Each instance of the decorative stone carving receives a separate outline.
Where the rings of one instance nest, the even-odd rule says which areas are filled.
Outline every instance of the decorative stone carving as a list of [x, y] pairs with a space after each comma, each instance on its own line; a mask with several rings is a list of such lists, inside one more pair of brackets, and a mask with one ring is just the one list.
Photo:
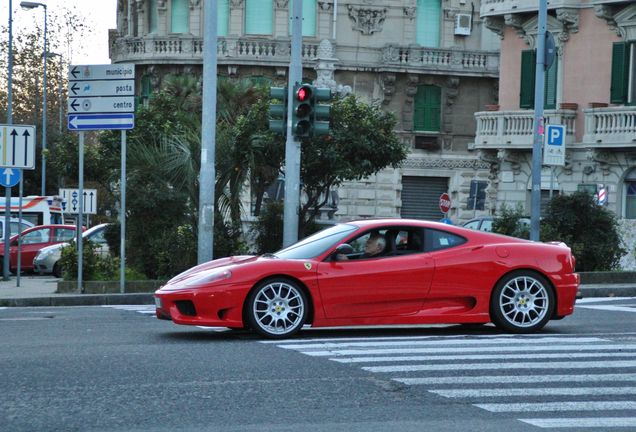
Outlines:
[[325, 87], [331, 89], [332, 93], [336, 92], [337, 84], [334, 77], [334, 73], [336, 68], [335, 65], [338, 60], [334, 56], [334, 49], [332, 43], [327, 39], [322, 39], [317, 49], [317, 59], [315, 69], [317, 73], [317, 78], [313, 83], [318, 87]]
[[411, 19], [411, 20], [415, 18], [416, 14], [416, 7], [404, 7], [403, 9], [403, 13], [406, 18]]
[[238, 66], [234, 65], [228, 65], [228, 75], [233, 78], [236, 78], [238, 75]]
[[201, 0], [190, 0], [190, 9], [193, 10], [196, 8], [198, 8], [200, 6]]
[[244, 0], [230, 0], [230, 4], [232, 8], [241, 8], [243, 5]]
[[524, 37], [525, 33], [521, 16], [517, 14], [504, 14], [504, 22], [506, 26], [509, 26], [514, 28], [520, 37]]
[[400, 55], [400, 48], [397, 46], [391, 45], [387, 45], [383, 50], [382, 59], [383, 63], [393, 63], [398, 62], [400, 58], [399, 53]]
[[286, 9], [288, 6], [289, 0], [276, 0], [276, 7], [280, 9]]
[[608, 176], [611, 170], [612, 160], [613, 159], [615, 164], [617, 163], [616, 158], [613, 158], [611, 153], [603, 150], [591, 148], [587, 150], [586, 154], [586, 158], [590, 161], [595, 162], [601, 170], [604, 176]]
[[318, 4], [321, 10], [326, 12], [331, 10], [333, 5], [330, 1], [319, 1]]
[[414, 169], [475, 169], [488, 170], [491, 166], [484, 161], [472, 159], [446, 158], [439, 158], [435, 159], [430, 157], [425, 158], [409, 158], [401, 165], [405, 168]]
[[289, 68], [280, 67], [276, 67], [275, 70], [275, 75], [278, 77], [282, 78], [286, 77], [286, 76], [288, 69]]
[[136, 0], [135, 5], [135, 9], [138, 14], [143, 14], [145, 9], [145, 1], [143, 0]]
[[167, 10], [167, 1], [165, 0], [158, 0], [157, 2], [157, 6], [158, 10], [162, 10], [163, 11]]
[[523, 158], [519, 153], [508, 149], [501, 149], [497, 151], [497, 157], [502, 163], [505, 162], [509, 163], [512, 170], [515, 175], [520, 174], [521, 168], [521, 162]]
[[380, 86], [383, 92], [382, 104], [386, 105], [389, 104], [395, 92], [396, 75], [393, 73], [384, 73], [380, 75]]
[[594, 11], [596, 16], [606, 20], [608, 25], [612, 31], [619, 36], [624, 36], [621, 34], [621, 30], [614, 19], [614, 14], [613, 9], [611, 6], [604, 4], [598, 4], [594, 6]]
[[567, 33], [577, 33], [579, 25], [579, 9], [562, 8], [556, 10], [557, 20], [561, 22], [566, 30]]
[[620, 36], [627, 40], [632, 40], [636, 39], [636, 3], [632, 1], [630, 5], [615, 13], [614, 18], [620, 32]]
[[459, 77], [449, 77], [445, 83], [445, 96], [447, 106], [451, 107], [454, 103], [459, 93], [458, 87], [459, 88], [460, 81]]
[[364, 35], [369, 35], [375, 32], [381, 32], [384, 21], [386, 19], [387, 9], [384, 8], [361, 7], [350, 5], [348, 5], [349, 17], [353, 23], [353, 29], [359, 31]]
[[488, 16], [483, 20], [484, 26], [498, 35], [500, 39], [504, 39], [504, 28], [505, 24], [503, 19], [496, 17]]

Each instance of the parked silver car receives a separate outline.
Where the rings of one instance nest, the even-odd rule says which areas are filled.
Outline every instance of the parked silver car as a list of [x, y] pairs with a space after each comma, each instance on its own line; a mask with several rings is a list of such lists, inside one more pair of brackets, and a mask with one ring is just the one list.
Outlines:
[[[33, 262], [34, 270], [42, 274], [53, 274], [57, 277], [61, 277], [62, 271], [59, 265], [59, 261], [61, 257], [61, 252], [62, 248], [69, 245], [69, 243], [61, 243], [42, 248], [35, 257]], [[96, 250], [99, 256], [106, 257], [110, 251], [104, 235], [107, 224], [99, 224], [83, 232], [83, 241], [90, 241], [96, 245]]]

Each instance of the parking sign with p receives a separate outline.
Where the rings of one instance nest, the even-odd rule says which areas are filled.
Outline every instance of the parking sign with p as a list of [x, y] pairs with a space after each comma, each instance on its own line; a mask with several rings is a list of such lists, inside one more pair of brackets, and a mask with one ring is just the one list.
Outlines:
[[565, 166], [565, 145], [566, 129], [564, 125], [547, 125], [545, 132], [545, 142], [543, 154], [543, 165], [552, 165]]

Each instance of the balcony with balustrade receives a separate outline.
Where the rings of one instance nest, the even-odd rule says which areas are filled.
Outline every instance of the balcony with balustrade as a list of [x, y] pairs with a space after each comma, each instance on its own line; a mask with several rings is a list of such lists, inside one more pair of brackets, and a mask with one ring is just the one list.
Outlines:
[[[494, 150], [503, 149], [532, 150], [534, 138], [534, 111], [528, 110], [513, 110], [509, 111], [488, 111], [475, 113], [477, 128], [474, 149]], [[546, 124], [561, 124], [566, 126], [566, 145], [574, 143], [576, 110], [558, 109], [560, 110], [544, 110], [544, 116]]]
[[[519, 14], [533, 12], [537, 12], [539, 4], [537, 0], [482, 0], [480, 8], [480, 17], [507, 15], [505, 14]], [[627, 0], [592, 0], [588, 1], [576, 0], [550, 0], [547, 5], [548, 10], [572, 8], [570, 9], [579, 9], [583, 4], [592, 5], [606, 5], [627, 3]]]
[[634, 147], [636, 144], [636, 106], [623, 106], [621, 107], [609, 107], [584, 109], [583, 111], [585, 118], [585, 130], [582, 141], [583, 145], [588, 148], [601, 149]]

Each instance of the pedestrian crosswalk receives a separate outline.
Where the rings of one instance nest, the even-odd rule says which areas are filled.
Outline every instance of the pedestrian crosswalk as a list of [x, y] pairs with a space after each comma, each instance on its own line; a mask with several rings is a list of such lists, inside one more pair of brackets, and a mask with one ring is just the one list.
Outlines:
[[505, 413], [524, 423], [540, 428], [587, 429], [636, 428], [636, 340], [631, 333], [614, 338], [618, 335], [500, 335], [459, 335], [400, 337], [374, 337], [303, 339], [262, 342], [314, 357], [320, 357], [382, 376], [409, 386], [416, 386], [441, 397], [466, 403], [495, 414]]

